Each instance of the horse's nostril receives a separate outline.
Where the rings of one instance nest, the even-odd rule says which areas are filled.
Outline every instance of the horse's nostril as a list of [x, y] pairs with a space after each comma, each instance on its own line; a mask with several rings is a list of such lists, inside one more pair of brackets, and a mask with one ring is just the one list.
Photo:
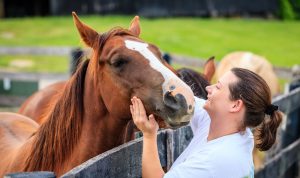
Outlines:
[[180, 106], [177, 102], [175, 97], [173, 96], [172, 95], [170, 91], [167, 91], [164, 96], [164, 101], [165, 105], [174, 110], [178, 110], [180, 107]]
[[189, 105], [189, 110], [193, 109], [192, 108], [192, 105]]
[[174, 97], [171, 92], [170, 93], [169, 91], [165, 93], [164, 97], [164, 101], [165, 105], [171, 109], [176, 110], [174, 111], [182, 110], [186, 110], [187, 108], [186, 100], [185, 100], [184, 96], [180, 94], [176, 94]]

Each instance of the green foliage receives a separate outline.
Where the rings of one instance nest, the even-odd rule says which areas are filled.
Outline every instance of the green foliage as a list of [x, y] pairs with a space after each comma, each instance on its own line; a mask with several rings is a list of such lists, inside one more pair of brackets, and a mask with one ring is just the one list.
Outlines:
[[299, 19], [300, 19], [300, 0], [291, 0], [291, 4], [293, 8], [296, 15], [296, 18]]
[[291, 20], [295, 19], [296, 16], [292, 6], [289, 0], [280, 0], [280, 15], [283, 20]]

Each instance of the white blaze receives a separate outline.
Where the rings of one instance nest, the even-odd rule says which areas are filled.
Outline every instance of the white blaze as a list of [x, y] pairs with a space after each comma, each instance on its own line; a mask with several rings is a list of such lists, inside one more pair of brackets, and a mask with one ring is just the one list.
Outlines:
[[[164, 94], [167, 91], [169, 91], [169, 87], [172, 85], [176, 86], [175, 93], [178, 88], [181, 88], [192, 93], [191, 89], [181, 80], [171, 71], [165, 66], [162, 63], [148, 48], [149, 44], [130, 40], [125, 40], [125, 45], [127, 48], [138, 52], [148, 60], [149, 60], [150, 66], [157, 71], [160, 72], [165, 80], [162, 86]], [[193, 108], [194, 106], [194, 97], [190, 97], [184, 96], [185, 97], [187, 101], [186, 101], [189, 106], [191, 103]], [[184, 93], [180, 93], [182, 94], [184, 95]]]

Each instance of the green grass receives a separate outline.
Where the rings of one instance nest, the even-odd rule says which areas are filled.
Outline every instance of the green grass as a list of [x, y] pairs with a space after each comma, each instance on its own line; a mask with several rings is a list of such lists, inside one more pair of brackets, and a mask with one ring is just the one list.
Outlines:
[[[289, 67], [300, 63], [300, 21], [286, 21], [253, 19], [212, 19], [190, 18], [176, 18], [150, 19], [141, 18], [141, 25], [142, 31], [141, 38], [148, 42], [154, 43], [164, 51], [172, 53], [201, 58], [207, 58], [214, 55], [218, 61], [225, 55], [231, 52], [240, 50], [253, 52], [266, 57], [273, 65], [283, 67]], [[71, 15], [66, 17], [50, 17], [44, 18], [2, 19], [0, 25], [0, 45], [5, 46], [82, 46], [80, 42], [79, 36], [74, 26]], [[117, 26], [128, 27], [132, 17], [126, 16], [81, 16], [82, 21], [101, 32], [106, 31], [112, 27]]]
[[[34, 72], [44, 72], [48, 73], [52, 72], [57, 73], [63, 73], [69, 70], [69, 62], [65, 57], [61, 57], [55, 56], [57, 57], [49, 56], [34, 56], [18, 55], [16, 56], [0, 56], [0, 70], [9, 71], [13, 71]], [[26, 64], [22, 66], [23, 65], [14, 64], [19, 62], [18, 61], [25, 62]]]

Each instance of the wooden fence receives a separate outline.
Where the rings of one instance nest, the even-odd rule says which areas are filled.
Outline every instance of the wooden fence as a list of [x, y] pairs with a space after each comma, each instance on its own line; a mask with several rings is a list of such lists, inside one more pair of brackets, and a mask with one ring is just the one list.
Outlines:
[[273, 103], [279, 106], [280, 110], [285, 113], [286, 117], [284, 129], [282, 130], [280, 142], [276, 144], [269, 153], [270, 154], [269, 158], [263, 168], [257, 172], [255, 177], [262, 178], [267, 178], [269, 177], [276, 178], [293, 177], [300, 176], [300, 143], [300, 88], [298, 88], [285, 95], [280, 96], [274, 99]]
[[37, 73], [19, 73], [14, 72], [0, 71], [0, 106], [6, 106], [13, 107], [20, 106], [21, 102], [22, 104], [26, 98], [36, 91], [52, 83], [63, 80], [68, 80], [70, 73], [73, 73], [76, 68], [77, 63], [78, 59], [84, 55], [82, 50], [78, 48], [68, 47], [10, 47], [0, 46], [0, 55], [14, 55], [51, 56], [65, 56], [70, 63], [69, 72], [61, 74]]
[[[75, 168], [63, 176], [64, 178], [75, 177], [141, 177], [141, 171], [142, 137], [126, 144], [111, 150], [98, 156]], [[175, 130], [169, 130], [169, 129], [161, 131], [158, 135], [159, 155], [162, 166], [169, 168], [175, 160], [186, 147], [192, 138], [192, 132], [189, 126], [188, 126]], [[277, 178], [285, 177], [287, 170], [296, 163], [300, 163], [300, 140], [298, 134], [298, 138], [296, 141], [284, 148], [281, 147], [273, 157], [268, 160], [263, 168], [255, 173], [255, 177], [262, 178]], [[300, 111], [300, 87], [286, 95], [280, 96], [274, 99], [273, 104], [278, 105], [281, 111], [288, 115]], [[290, 131], [289, 126], [296, 126], [288, 121], [292, 118], [287, 118], [286, 123], [291, 123], [286, 126], [287, 130], [282, 134], [282, 138], [284, 141], [286, 134]], [[297, 120], [300, 119], [298, 114]]]
[[[110, 150], [95, 157], [76, 167], [62, 176], [64, 178], [85, 177], [89, 178], [94, 177], [100, 177], [104, 178], [109, 177], [125, 177], [136, 178], [141, 177], [141, 166], [142, 144], [142, 138], [139, 138], [132, 141]], [[291, 168], [299, 166], [294, 164], [300, 163], [300, 140], [298, 135], [297, 140], [290, 144], [286, 147], [279, 150], [267, 161], [264, 167], [255, 173], [255, 177], [260, 178], [270, 178], [268, 177], [277, 178], [286, 177], [287, 173], [291, 172]], [[170, 167], [174, 161], [186, 147], [189, 143], [192, 137], [192, 132], [189, 126], [185, 126], [176, 130], [172, 130], [168, 129], [160, 131], [158, 134], [158, 147], [160, 160], [163, 167], [170, 168]], [[299, 88], [287, 94], [280, 96], [274, 99], [273, 103], [279, 106], [280, 110], [284, 112], [287, 115], [300, 111], [300, 88]], [[294, 177], [299, 174], [299, 168], [297, 171], [293, 170], [293, 175], [289, 174], [289, 177]], [[283, 139], [285, 138], [285, 134], [290, 131], [286, 129], [283, 133]], [[286, 123], [289, 123], [290, 118], [288, 116]], [[289, 126], [294, 124], [292, 123], [287, 125], [287, 129]], [[297, 117], [299, 121], [299, 114]]]

